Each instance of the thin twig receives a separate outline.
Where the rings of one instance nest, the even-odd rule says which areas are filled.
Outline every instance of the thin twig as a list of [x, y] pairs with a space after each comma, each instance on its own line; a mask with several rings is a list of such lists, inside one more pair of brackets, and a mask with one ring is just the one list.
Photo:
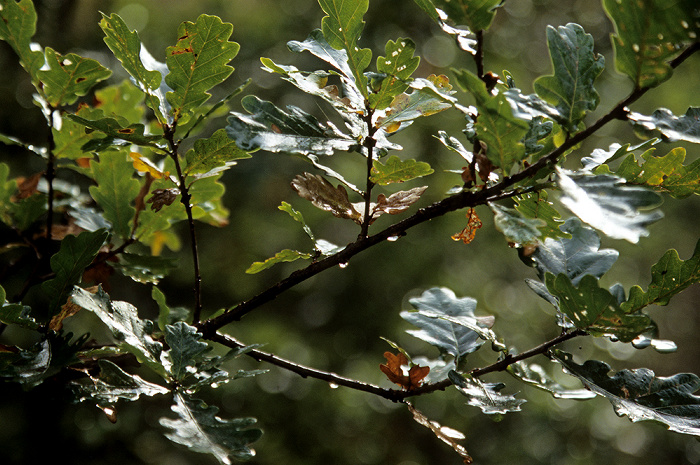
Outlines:
[[476, 38], [476, 55], [475, 53], [474, 58], [476, 65], [477, 71], [477, 75], [479, 79], [484, 80], [484, 60], [483, 37], [483, 30], [479, 30], [475, 32]]
[[363, 196], [364, 198], [364, 212], [363, 221], [361, 226], [360, 239], [367, 238], [372, 215], [370, 210], [371, 202], [371, 195], [374, 184], [370, 179], [373, 166], [374, 154], [374, 148], [376, 144], [376, 141], [373, 137], [376, 130], [373, 126], [372, 122], [373, 112], [369, 110], [366, 117], [364, 118], [368, 128], [368, 134], [364, 141], [364, 146], [367, 151], [366, 188]]
[[55, 157], [54, 153], [56, 145], [53, 134], [54, 120], [54, 110], [50, 105], [48, 108], [48, 121], [49, 125], [48, 146], [47, 157], [48, 155], [47, 166], [45, 176], [48, 186], [48, 202], [47, 207], [46, 230], [45, 236], [47, 241], [51, 241], [52, 237], [53, 214], [55, 193], [54, 190], [53, 181], [55, 177]]

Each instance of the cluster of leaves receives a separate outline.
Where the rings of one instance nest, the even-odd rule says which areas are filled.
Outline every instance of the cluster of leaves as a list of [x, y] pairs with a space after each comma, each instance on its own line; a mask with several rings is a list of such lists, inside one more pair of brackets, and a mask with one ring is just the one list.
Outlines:
[[[601, 394], [632, 421], [654, 419], [679, 432], [698, 435], [697, 375], [681, 374], [664, 379], [647, 370], [622, 371], [608, 377], [609, 366], [593, 360], [580, 365], [553, 347], [568, 339], [586, 334], [667, 352], [676, 346], [660, 338], [646, 307], [668, 304], [672, 297], [700, 280], [700, 243], [686, 261], [671, 249], [652, 267], [648, 288], [601, 287], [600, 280], [617, 259], [617, 251], [601, 248], [598, 233], [636, 243], [662, 215], [657, 209], [664, 195], [683, 198], [700, 193], [700, 160], [684, 166], [685, 150], [679, 147], [660, 157], [653, 154], [659, 139], [700, 143], [697, 107], [678, 117], [663, 108], [648, 116], [628, 111], [626, 105], [669, 78], [674, 68], [699, 48], [697, 10], [691, 0], [678, 0], [658, 14], [659, 0], [602, 2], [614, 26], [615, 66], [633, 82], [630, 97], [589, 127], [585, 119], [601, 102], [594, 83], [606, 66], [590, 35], [574, 23], [546, 29], [553, 73], [534, 80], [534, 94], [524, 95], [507, 71], [502, 79], [483, 70], [482, 44], [501, 1], [415, 0], [420, 7], [476, 61], [477, 72], [453, 69], [453, 83], [444, 75], [413, 77], [419, 65], [415, 43], [406, 37], [389, 40], [371, 71], [372, 51], [359, 45], [369, 0], [319, 0], [326, 17], [306, 40], [287, 43], [290, 52], [308, 52], [325, 63], [323, 70], [305, 71], [261, 57], [262, 68], [333, 108], [343, 128], [290, 105], [284, 109], [250, 94], [240, 100], [245, 113], [229, 112], [225, 126], [203, 137], [203, 122], [228, 113], [227, 102], [242, 89], [211, 105], [209, 91], [229, 77], [240, 46], [230, 40], [234, 26], [208, 14], [181, 24], [163, 62], [157, 61], [117, 14], [104, 15], [99, 23], [108, 46], [131, 80], [91, 90], [112, 73], [96, 61], [32, 44], [37, 19], [32, 0], [0, 0], [0, 36], [16, 53], [36, 90], [35, 101], [45, 116], [50, 133], [45, 147], [31, 146], [9, 136], [0, 136], [1, 143], [18, 145], [46, 160], [46, 173], [11, 179], [8, 165], [0, 162], [0, 219], [13, 238], [6, 250], [17, 250], [25, 281], [0, 287], [0, 323], [30, 330], [37, 336], [33, 348], [0, 345], [0, 376], [31, 388], [69, 369], [85, 375], [70, 381], [76, 400], [94, 403], [114, 420], [117, 402], [170, 395], [175, 419], [166, 415], [159, 421], [172, 441], [212, 455], [222, 463], [252, 457], [250, 445], [262, 435], [253, 418], [224, 419], [193, 394], [259, 371], [229, 372], [223, 365], [244, 352], [294, 371], [399, 400], [453, 386], [484, 413], [499, 415], [520, 410], [524, 400], [503, 392], [504, 384], [481, 381], [483, 375], [500, 369], [559, 398], [585, 399]], [[530, 351], [514, 354], [496, 333], [494, 316], [477, 316], [477, 301], [437, 286], [408, 301], [414, 308], [399, 315], [414, 327], [408, 333], [438, 349], [438, 358], [412, 357], [394, 342], [379, 370], [403, 390], [385, 389], [307, 369], [240, 344], [223, 355], [211, 356], [216, 331], [277, 294], [379, 242], [402, 235], [409, 227], [466, 207], [468, 226], [452, 238], [469, 244], [482, 224], [474, 207], [489, 206], [495, 226], [538, 274], [526, 284], [554, 308], [554, 321], [563, 335]], [[203, 322], [195, 221], [222, 227], [228, 223], [221, 174], [257, 150], [295, 154], [318, 172], [304, 172], [290, 180], [292, 189], [304, 200], [359, 229], [358, 240], [342, 247], [316, 237], [300, 211], [285, 201], [278, 207], [300, 225], [313, 244], [308, 252], [286, 249], [247, 268], [253, 274], [285, 261], [312, 260], [310, 265], [250, 300]], [[463, 141], [442, 131], [435, 137], [468, 165], [454, 174], [457, 186], [430, 207], [410, 213], [429, 186], [376, 193], [434, 173], [428, 163], [391, 154], [403, 148], [389, 139], [419, 118], [449, 110], [466, 122]], [[195, 283], [193, 306], [170, 308], [156, 284], [177, 264], [160, 253], [181, 247], [172, 227], [181, 221], [189, 225]], [[625, 119], [640, 133], [653, 138], [637, 146], [616, 144], [581, 158], [581, 170], [562, 169], [560, 162], [598, 128], [615, 118]], [[160, 312], [157, 322], [141, 318], [132, 303], [111, 300], [106, 290], [115, 271], [150, 286]], [[107, 343], [89, 341], [87, 333], [75, 337], [63, 329], [64, 321], [81, 311], [93, 312], [114, 337]], [[564, 388], [544, 368], [525, 360], [544, 353], [583, 383], [586, 389]], [[349, 154], [360, 160], [366, 176], [358, 181], [334, 170], [325, 159]], [[407, 404], [414, 417], [468, 461], [470, 456], [448, 431]], [[469, 355], [487, 345], [498, 355], [489, 367], [473, 368]], [[146, 381], [119, 363], [127, 357], [152, 370], [159, 382]], [[412, 214], [373, 236], [369, 229], [381, 215]], [[64, 169], [80, 174], [85, 182], [74, 184], [56, 178]], [[461, 104], [452, 83], [468, 93], [471, 105]], [[200, 135], [185, 154], [180, 152], [182, 142]], [[562, 207], [575, 215], [564, 221]], [[92, 92], [90, 104], [78, 100]]]

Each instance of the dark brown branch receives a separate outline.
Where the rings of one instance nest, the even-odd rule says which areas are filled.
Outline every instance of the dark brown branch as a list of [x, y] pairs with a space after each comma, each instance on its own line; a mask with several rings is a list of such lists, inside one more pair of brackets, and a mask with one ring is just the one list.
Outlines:
[[[436, 383], [424, 385], [411, 391], [383, 388], [375, 385], [340, 376], [336, 374], [300, 365], [272, 354], [254, 349], [245, 353], [256, 360], [266, 362], [297, 374], [305, 378], [312, 378], [321, 380], [334, 385], [346, 387], [360, 391], [370, 393], [395, 402], [399, 402], [407, 398], [426, 394], [440, 390], [444, 390], [452, 384], [449, 379]], [[516, 355], [508, 356], [488, 366], [472, 370], [469, 374], [475, 378], [492, 372], [503, 371], [511, 364], [539, 355], [544, 354], [553, 347], [575, 337], [586, 335], [583, 330], [574, 330], [562, 334], [551, 340], [531, 349]], [[230, 336], [215, 332], [209, 339], [230, 348], [245, 348], [245, 344]]]
[[483, 30], [479, 30], [475, 32], [476, 38], [476, 55], [475, 53], [474, 58], [476, 65], [477, 71], [477, 75], [479, 79], [484, 80], [484, 60], [483, 37]]
[[364, 141], [364, 146], [367, 151], [366, 182], [366, 188], [363, 196], [364, 198], [364, 214], [359, 239], [366, 238], [368, 235], [370, 225], [372, 217], [370, 205], [371, 205], [371, 195], [374, 184], [370, 179], [373, 166], [374, 154], [374, 148], [376, 144], [376, 140], [372, 137], [376, 131], [372, 123], [373, 112], [370, 109], [364, 119], [368, 129], [368, 134]]
[[[582, 131], [565, 140], [562, 145], [522, 171], [505, 178], [497, 184], [479, 191], [464, 191], [453, 195], [417, 211], [414, 215], [392, 225], [372, 236], [358, 238], [355, 242], [348, 244], [342, 251], [315, 262], [304, 268], [294, 272], [284, 279], [252, 298], [239, 304], [220, 316], [197, 325], [205, 337], [209, 337], [218, 329], [240, 318], [257, 307], [271, 301], [288, 289], [325, 270], [342, 263], [348, 263], [353, 256], [391, 237], [402, 237], [410, 228], [459, 209], [473, 207], [519, 194], [520, 193], [506, 190], [521, 181], [536, 175], [540, 170], [550, 168], [556, 164], [557, 160], [569, 150], [577, 145], [614, 119], [626, 119], [627, 107], [646, 93], [649, 88], [635, 90], [625, 99], [619, 103], [606, 114]], [[674, 69], [700, 48], [700, 41], [687, 48], [677, 57], [669, 63]]]

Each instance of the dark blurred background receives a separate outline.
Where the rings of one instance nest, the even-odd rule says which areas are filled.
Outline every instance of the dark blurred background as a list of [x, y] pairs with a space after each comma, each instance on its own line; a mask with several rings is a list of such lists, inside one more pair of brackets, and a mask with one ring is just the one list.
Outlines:
[[[225, 330], [247, 343], [266, 343], [263, 349], [306, 365], [389, 387], [378, 367], [388, 346], [379, 336], [396, 341], [414, 355], [437, 356], [437, 350], [403, 332], [410, 327], [398, 315], [410, 307], [407, 299], [437, 284], [478, 300], [478, 315], [496, 315], [494, 331], [519, 352], [558, 335], [552, 308], [528, 289], [522, 279], [536, 277], [492, 226], [488, 208], [477, 210], [485, 225], [470, 246], [449, 239], [465, 226], [464, 212], [457, 212], [415, 228], [397, 242], [381, 244], [352, 259], [346, 268], [330, 270], [292, 289]], [[253, 464], [376, 464], [409, 465], [462, 463], [455, 453], [412, 419], [406, 408], [373, 396], [311, 380], [249, 360], [237, 360], [230, 368], [270, 368], [269, 374], [236, 381], [204, 396], [226, 417], [256, 416], [265, 432]], [[36, 41], [63, 53], [74, 52], [95, 58], [115, 71], [111, 83], [126, 78], [102, 41], [99, 12], [118, 13], [139, 36], [154, 57], [163, 62], [166, 47], [176, 42], [178, 24], [207, 12], [235, 25], [233, 39], [242, 44], [233, 76], [213, 93], [221, 98], [251, 76], [253, 82], [245, 91], [282, 106], [293, 104], [321, 117], [332, 110], [260, 68], [260, 56], [307, 70], [326, 68], [311, 56], [288, 52], [286, 41], [303, 39], [320, 24], [322, 12], [314, 0], [155, 1], [37, 0], [39, 19]], [[497, 421], [484, 415], [454, 389], [415, 399], [415, 405], [432, 419], [465, 433], [467, 448], [478, 464], [700, 464], [700, 445], [695, 438], [669, 432], [660, 424], [635, 424], [617, 416], [603, 397], [587, 401], [558, 400], [500, 373], [484, 380], [506, 382], [506, 391], [528, 400], [522, 412], [508, 414]], [[199, 224], [205, 311], [209, 313], [247, 299], [289, 274], [298, 264], [279, 265], [258, 275], [245, 275], [244, 269], [286, 247], [309, 251], [312, 246], [296, 222], [275, 207], [285, 200], [301, 211], [317, 236], [340, 245], [355, 240], [357, 227], [318, 210], [294, 194], [289, 185], [293, 176], [313, 169], [296, 157], [258, 152], [225, 174], [226, 205], [231, 211], [229, 226], [219, 229]], [[78, 464], [214, 464], [215, 460], [172, 444], [161, 434], [157, 419], [169, 413], [167, 399], [119, 405], [119, 421], [113, 425], [93, 406], [68, 404], [48, 386], [28, 392], [4, 385], [0, 392], [0, 463], [37, 464], [51, 458]], [[608, 66], [596, 85], [602, 101], [591, 122], [631, 92], [629, 81], [616, 73], [609, 36], [612, 28], [599, 3], [589, 1], [507, 0], [486, 36], [486, 69], [499, 74], [506, 68], [523, 91], [530, 94], [534, 78], [551, 72], [544, 27], [576, 22], [592, 35]], [[662, 377], [685, 371], [700, 373], [698, 286], [693, 286], [666, 306], [649, 309], [664, 338], [676, 341], [678, 352], [664, 355], [601, 339], [582, 338], [563, 345], [579, 362], [593, 357], [609, 362], [614, 369], [648, 367]], [[410, 36], [415, 42], [422, 62], [414, 76], [422, 77], [462, 66], [474, 71], [473, 62], [411, 1], [371, 0], [361, 44], [380, 56], [387, 40]], [[691, 255], [698, 237], [698, 198], [679, 201], [667, 198], [663, 207], [667, 217], [649, 228], [652, 234], [637, 244], [603, 239], [603, 246], [618, 249], [622, 255], [602, 284], [648, 285], [650, 268], [668, 248], [676, 248], [684, 259]], [[443, 198], [448, 188], [460, 183], [457, 175], [445, 171], [461, 168], [462, 160], [432, 137], [441, 129], [462, 140], [463, 119], [455, 112], [446, 112], [418, 121], [394, 139], [406, 148], [397, 155], [429, 162], [436, 172], [424, 181], [430, 185], [418, 207]], [[45, 139], [42, 115], [31, 101], [33, 87], [4, 42], [0, 46], [0, 132], [40, 145]], [[677, 115], [700, 103], [700, 57], [694, 56], [677, 71], [671, 81], [647, 93], [632, 109], [647, 114], [663, 105]], [[181, 257], [182, 268], [160, 283], [171, 306], [192, 306], [190, 256], [184, 229], [180, 229], [183, 250], [168, 253]], [[594, 148], [639, 141], [624, 122], [608, 124], [566, 161], [572, 168]], [[156, 316], [149, 288], [114, 277], [112, 298], [136, 304], [145, 318]], [[365, 165], [358, 155], [338, 154], [329, 164], [359, 184]], [[41, 169], [40, 159], [27, 164], [18, 151], [0, 145], [0, 161], [12, 164], [16, 175]], [[474, 368], [494, 362], [496, 354], [485, 347], [470, 358]], [[688, 148], [688, 163], [699, 156], [698, 148], [684, 143], [658, 145], [657, 154], [665, 154], [676, 144]], [[536, 360], [566, 385], [577, 386], [542, 356]], [[378, 231], [397, 217], [382, 218], [372, 227]], [[210, 132], [226, 124], [222, 118], [211, 123]], [[462, 103], [471, 104], [469, 96], [459, 91]], [[241, 111], [236, 99], [231, 108]]]

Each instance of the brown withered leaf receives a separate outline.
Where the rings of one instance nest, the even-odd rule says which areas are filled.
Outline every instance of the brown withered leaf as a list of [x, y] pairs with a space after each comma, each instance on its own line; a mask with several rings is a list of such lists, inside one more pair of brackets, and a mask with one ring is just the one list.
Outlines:
[[421, 195], [425, 192], [428, 186], [421, 186], [405, 191], [399, 191], [387, 197], [383, 194], [378, 194], [377, 203], [372, 206], [372, 216], [370, 224], [376, 220], [379, 216], [385, 213], [395, 215], [407, 210], [412, 204], [419, 200]]
[[350, 201], [346, 189], [341, 185], [335, 187], [328, 181], [320, 176], [306, 172], [302, 175], [297, 175], [291, 183], [292, 188], [296, 191], [298, 195], [312, 202], [312, 204], [318, 208], [329, 212], [339, 218], [351, 219], [358, 224], [362, 224], [362, 216], [354, 207]]
[[63, 326], [63, 321], [68, 318], [76, 314], [82, 307], [75, 304], [69, 299], [66, 304], [61, 307], [61, 311], [53, 317], [50, 321], [49, 325], [49, 329], [57, 332], [61, 330]]
[[39, 172], [27, 177], [20, 177], [16, 179], [18, 191], [17, 195], [13, 197], [13, 201], [17, 201], [31, 197], [33, 194], [37, 192], [37, 187], [40, 180], [44, 173], [45, 172]]
[[421, 412], [414, 408], [408, 401], [406, 404], [409, 410], [413, 415], [415, 421], [431, 430], [435, 435], [439, 439], [447, 444], [460, 455], [465, 465], [473, 464], [473, 460], [467, 451], [467, 449], [456, 441], [465, 439], [464, 435], [458, 431], [441, 425], [437, 422], [429, 419]]
[[470, 208], [466, 215], [468, 222], [467, 226], [460, 232], [450, 237], [456, 241], [462, 240], [464, 244], [468, 244], [474, 240], [476, 232], [476, 230], [482, 227], [482, 223], [478, 216], [473, 208]]
[[165, 206], [170, 205], [175, 201], [180, 194], [180, 190], [176, 188], [169, 188], [167, 189], [156, 189], [152, 191], [152, 195], [147, 201], [147, 203], [151, 203], [151, 209], [157, 212]]
[[387, 360], [387, 364], [380, 364], [380, 370], [386, 375], [389, 380], [407, 390], [412, 390], [416, 389], [422, 385], [422, 381], [428, 374], [431, 368], [415, 365], [411, 366], [406, 376], [401, 366], [408, 365], [408, 361], [405, 355], [400, 352], [396, 355], [387, 351], [383, 355]]

